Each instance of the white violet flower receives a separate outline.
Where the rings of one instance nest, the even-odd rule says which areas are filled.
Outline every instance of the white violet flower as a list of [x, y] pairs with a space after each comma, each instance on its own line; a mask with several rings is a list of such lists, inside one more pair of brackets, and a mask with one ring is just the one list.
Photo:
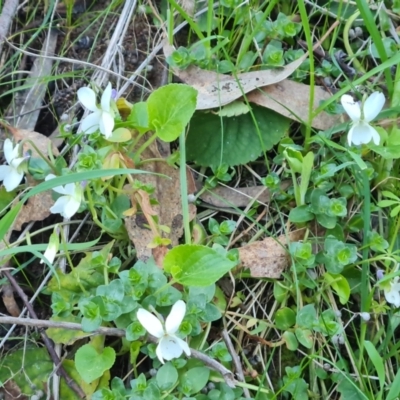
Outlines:
[[357, 145], [369, 143], [372, 139], [376, 145], [379, 145], [380, 137], [377, 131], [369, 123], [379, 114], [383, 107], [385, 102], [385, 98], [383, 94], [379, 92], [374, 92], [366, 99], [362, 106], [349, 95], [343, 95], [341, 98], [341, 103], [347, 113], [352, 121], [352, 126], [348, 134], [348, 142], [350, 146], [352, 144]]
[[400, 287], [399, 276], [396, 276], [391, 280], [389, 284], [384, 287], [384, 294], [387, 302], [394, 305], [396, 308], [400, 307]]
[[191, 353], [188, 344], [182, 339], [175, 335], [179, 328], [182, 322], [186, 312], [186, 305], [182, 300], [178, 300], [173, 306], [170, 313], [166, 319], [164, 327], [162, 323], [155, 315], [144, 309], [139, 309], [137, 313], [137, 318], [142, 325], [150, 334], [158, 339], [158, 345], [156, 351], [157, 356], [164, 365], [164, 359], [168, 361], [174, 358], [179, 358], [184, 351], [188, 357]]
[[78, 98], [82, 105], [92, 112], [82, 120], [82, 129], [84, 133], [89, 134], [96, 132], [98, 130], [107, 138], [111, 137], [114, 126], [114, 112], [111, 105], [112, 95], [112, 88], [110, 82], [102, 94], [100, 107], [97, 106], [96, 101], [96, 93], [88, 87], [83, 87], [78, 90], [77, 94]]
[[[57, 213], [61, 214], [64, 218], [69, 219], [77, 212], [83, 199], [83, 189], [80, 183], [70, 183], [63, 186], [54, 187], [53, 190], [58, 193], [63, 195], [57, 199], [55, 203], [50, 209], [51, 213]], [[56, 177], [56, 175], [50, 174], [44, 179], [47, 181]]]
[[4, 145], [3, 149], [5, 158], [8, 165], [4, 165], [0, 166], [0, 182], [2, 180], [7, 192], [11, 191], [18, 187], [22, 180], [24, 176], [24, 166], [20, 165], [25, 161], [26, 157], [19, 157], [20, 149], [20, 144], [16, 144], [14, 148], [12, 141], [8, 138], [4, 141]]
[[[51, 264], [53, 263], [56, 255], [59, 249], [59, 241], [58, 226], [56, 226], [53, 232], [50, 236], [49, 241], [49, 243], [44, 253], [44, 256], [47, 261]], [[40, 262], [40, 263], [44, 263], [44, 262], [43, 258]]]

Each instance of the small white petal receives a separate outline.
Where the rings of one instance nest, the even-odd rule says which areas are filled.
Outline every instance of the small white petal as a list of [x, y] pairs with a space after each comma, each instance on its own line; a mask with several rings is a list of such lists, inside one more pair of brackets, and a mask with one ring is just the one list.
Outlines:
[[90, 134], [96, 132], [99, 128], [99, 124], [102, 112], [100, 110], [96, 110], [94, 113], [90, 114], [84, 118], [81, 122], [81, 126], [82, 130], [85, 134]]
[[75, 197], [76, 191], [76, 184], [74, 183], [68, 183], [70, 184], [66, 184], [64, 187], [65, 194], [71, 196], [71, 197]]
[[66, 191], [64, 186], [58, 186], [51, 189], [57, 193], [64, 195], [68, 195], [68, 193]]
[[359, 103], [354, 101], [354, 99], [349, 95], [343, 95], [341, 98], [341, 103], [346, 112], [353, 121], [357, 121], [360, 119], [361, 115], [361, 111]]
[[170, 313], [166, 319], [165, 326], [167, 335], [168, 334], [174, 334], [179, 328], [182, 322], [186, 312], [186, 305], [184, 301], [180, 300], [173, 305], [173, 306]]
[[3, 183], [8, 193], [18, 187], [21, 182], [23, 178], [24, 174], [23, 172], [19, 172], [17, 169], [11, 168], [10, 167], [9, 174], [4, 178]]
[[162, 358], [168, 361], [175, 358], [179, 358], [182, 355], [183, 351], [182, 347], [181, 347], [177, 337], [173, 336], [166, 335], [161, 338], [161, 339], [158, 345], [157, 349], [159, 352], [156, 351], [157, 355], [161, 354]]
[[114, 126], [114, 119], [111, 114], [107, 112], [103, 112], [100, 119], [99, 124], [100, 132], [107, 138], [109, 138], [112, 134], [112, 133]]
[[7, 138], [4, 142], [4, 148], [3, 146], [4, 156], [8, 164], [10, 164], [12, 161], [14, 157], [14, 149], [13, 144], [11, 140]]
[[142, 326], [147, 330], [150, 334], [159, 339], [160, 338], [164, 335], [164, 330], [160, 320], [148, 311], [144, 309], [140, 308], [137, 313], [137, 317]]
[[365, 144], [373, 140], [375, 144], [379, 145], [380, 137], [377, 131], [366, 122], [360, 122], [353, 125], [350, 130], [348, 134], [348, 140], [349, 144], [353, 143], [355, 145]]
[[375, 145], [379, 145], [380, 141], [380, 136], [376, 129], [371, 126], [369, 126], [370, 131], [372, 138], [373, 141]]
[[21, 144], [19, 142], [18, 145], [17, 143], [13, 149], [12, 154], [12, 158], [14, 159], [19, 157], [20, 149]]
[[377, 115], [379, 114], [383, 107], [385, 103], [385, 98], [383, 94], [384, 93], [377, 92], [373, 92], [367, 99], [364, 104], [364, 109], [363, 107], [364, 115], [364, 121], [369, 122], [376, 118]]
[[21, 157], [17, 157], [19, 158], [15, 158], [8, 164], [14, 169], [18, 169], [21, 164], [25, 161], [25, 158]]
[[50, 208], [50, 212], [54, 214], [59, 214], [65, 218], [66, 218], [64, 211], [67, 206], [69, 201], [69, 197], [67, 196], [60, 196], [56, 201], [54, 205]]
[[112, 88], [111, 83], [108, 83], [108, 84], [102, 95], [101, 100], [101, 107], [103, 111], [108, 112], [110, 111], [110, 105], [112, 93]]
[[96, 95], [94, 91], [88, 87], [82, 87], [77, 91], [77, 95], [79, 100], [82, 104], [84, 107], [93, 112], [97, 111], [98, 109], [96, 105]]
[[4, 165], [0, 166], [0, 181], [2, 181], [9, 175], [11, 168], [11, 167], [7, 165]]
[[156, 354], [161, 363], [164, 364], [165, 362], [163, 358], [162, 349], [159, 344], [156, 349]]
[[45, 178], [45, 182], [46, 181], [56, 178], [56, 175], [52, 174], [48, 174]]
[[71, 196], [65, 196], [68, 197], [68, 200], [64, 208], [63, 217], [69, 219], [77, 212], [80, 206], [81, 202]]
[[175, 337], [175, 338], [180, 346], [187, 356], [190, 356], [191, 352], [189, 346], [186, 341], [185, 341], [178, 337]]
[[396, 307], [400, 307], [400, 293], [397, 291], [389, 290], [391, 291], [385, 291], [385, 297], [388, 303], [392, 304]]
[[[52, 264], [55, 258], [57, 251], [56, 247], [49, 244], [49, 245], [45, 251], [44, 253], [44, 257], [46, 258], [48, 262]], [[44, 261], [43, 258], [40, 262], [41, 264], [45, 262]]]

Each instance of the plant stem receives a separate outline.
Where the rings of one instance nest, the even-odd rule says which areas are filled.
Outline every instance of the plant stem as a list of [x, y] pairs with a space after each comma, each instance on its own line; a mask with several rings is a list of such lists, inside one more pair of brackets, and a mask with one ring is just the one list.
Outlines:
[[180, 184], [181, 196], [182, 208], [183, 222], [185, 242], [187, 244], [191, 244], [191, 235], [189, 222], [189, 207], [187, 189], [186, 161], [185, 135], [184, 130], [180, 135], [179, 139], [180, 153]]

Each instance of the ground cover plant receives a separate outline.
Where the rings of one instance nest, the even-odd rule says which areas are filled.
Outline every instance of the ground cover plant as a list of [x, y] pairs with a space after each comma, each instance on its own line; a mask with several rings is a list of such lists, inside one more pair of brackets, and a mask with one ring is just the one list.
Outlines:
[[8, 0], [0, 3], [0, 94], [2, 158], [0, 168], [0, 288], [0, 391], [2, 398], [61, 399], [221, 399], [398, 399], [400, 391], [399, 353], [400, 263], [399, 249], [400, 207], [399, 175], [400, 131], [397, 125], [399, 109], [399, 5], [397, 1], [374, 2], [341, 0], [181, 2], [123, 2], [116, 0], [23, 3]]

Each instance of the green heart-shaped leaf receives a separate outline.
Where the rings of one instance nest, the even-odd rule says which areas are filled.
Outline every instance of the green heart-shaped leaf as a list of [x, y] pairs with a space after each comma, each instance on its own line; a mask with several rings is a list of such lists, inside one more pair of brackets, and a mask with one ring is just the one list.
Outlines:
[[105, 371], [109, 370], [115, 362], [115, 352], [113, 348], [109, 347], [104, 348], [103, 353], [99, 354], [94, 347], [89, 344], [85, 344], [76, 353], [75, 358], [75, 362], [76, 368], [82, 378], [86, 383], [90, 383], [99, 378], [103, 375]]

